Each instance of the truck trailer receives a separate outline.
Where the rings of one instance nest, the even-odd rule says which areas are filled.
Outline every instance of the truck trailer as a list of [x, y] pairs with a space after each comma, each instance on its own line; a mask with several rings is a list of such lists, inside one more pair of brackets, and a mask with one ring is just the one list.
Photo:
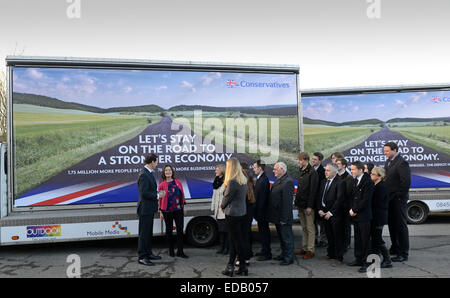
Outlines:
[[[234, 156], [251, 166], [258, 159], [274, 160], [283, 159], [294, 169], [295, 153], [300, 149], [298, 108], [300, 100], [298, 86], [299, 67], [294, 65], [237, 64], [138, 60], [9, 56], [6, 58], [7, 74], [7, 142], [1, 145], [1, 185], [0, 244], [4, 245], [133, 237], [138, 236], [138, 220], [136, 208], [138, 199], [137, 178], [144, 164], [144, 156], [149, 153], [158, 154], [159, 163], [155, 177], [159, 181], [163, 165], [170, 164], [175, 168], [175, 175], [182, 183], [186, 198], [185, 233], [188, 241], [195, 246], [209, 246], [217, 240], [217, 225], [211, 211], [212, 182], [215, 177], [215, 166]], [[154, 235], [163, 235], [166, 228], [156, 213], [154, 223]], [[269, 166], [267, 172], [273, 181], [273, 174]]]

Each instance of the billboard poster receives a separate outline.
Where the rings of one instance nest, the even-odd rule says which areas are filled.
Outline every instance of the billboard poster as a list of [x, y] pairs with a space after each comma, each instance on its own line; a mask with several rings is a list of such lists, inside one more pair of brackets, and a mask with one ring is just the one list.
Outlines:
[[[289, 171], [294, 171], [298, 151], [297, 84], [296, 74], [284, 73], [217, 72], [176, 70], [146, 70], [91, 68], [13, 67], [13, 97], [14, 207], [97, 204], [136, 202], [138, 198], [136, 179], [144, 164], [144, 156], [148, 153], [156, 153], [159, 158], [158, 170], [154, 177], [159, 181], [163, 165], [170, 164], [175, 168], [176, 178], [181, 180], [187, 199], [211, 198], [215, 167], [234, 156], [251, 166], [256, 159], [264, 158], [268, 165], [280, 160], [287, 162]], [[273, 178], [273, 171], [269, 168], [265, 171]]]
[[321, 151], [326, 158], [325, 163], [330, 161], [331, 154], [335, 152], [342, 152], [347, 160], [351, 162], [358, 160], [364, 163], [372, 163], [376, 166], [384, 166], [386, 158], [383, 154], [383, 145], [390, 140], [398, 144], [400, 153], [409, 163], [412, 175], [411, 188], [450, 187], [450, 91], [374, 93], [361, 94], [305, 97], [301, 100], [303, 105], [305, 150], [309, 152]]

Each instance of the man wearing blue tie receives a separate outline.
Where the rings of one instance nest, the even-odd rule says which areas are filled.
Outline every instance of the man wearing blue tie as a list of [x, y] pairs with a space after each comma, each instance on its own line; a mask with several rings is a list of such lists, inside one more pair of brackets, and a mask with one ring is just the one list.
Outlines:
[[[145, 158], [145, 164], [144, 168], [140, 173], [138, 179], [139, 203], [138, 201], [137, 213], [139, 217], [139, 227], [138, 250], [138, 263], [148, 266], [155, 265], [150, 260], [158, 260], [162, 257], [153, 255], [151, 242], [153, 235], [153, 224], [154, 216], [158, 209], [158, 197], [156, 180], [153, 173], [158, 163], [158, 157], [154, 154], [148, 154]], [[160, 195], [164, 195], [162, 192]]]

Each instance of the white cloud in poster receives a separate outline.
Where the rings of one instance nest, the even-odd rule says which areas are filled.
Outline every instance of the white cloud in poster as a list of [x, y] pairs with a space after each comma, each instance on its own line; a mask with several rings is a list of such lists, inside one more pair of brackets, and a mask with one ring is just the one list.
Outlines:
[[34, 79], [42, 79], [44, 77], [43, 73], [34, 68], [30, 68], [27, 70], [27, 74], [29, 78]]
[[316, 119], [326, 119], [326, 116], [331, 115], [335, 110], [333, 103], [327, 100], [320, 100], [306, 105], [304, 108], [304, 116], [309, 118]]
[[407, 108], [408, 107], [405, 101], [398, 99], [396, 99], [395, 102], [395, 104], [400, 106], [404, 108]]
[[184, 88], [186, 88], [192, 91], [192, 92], [196, 92], [196, 89], [190, 82], [182, 80], [184, 81], [181, 82], [181, 86]]

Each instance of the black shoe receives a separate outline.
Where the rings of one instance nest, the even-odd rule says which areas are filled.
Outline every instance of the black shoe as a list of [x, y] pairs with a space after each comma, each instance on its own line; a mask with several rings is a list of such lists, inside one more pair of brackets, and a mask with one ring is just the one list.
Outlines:
[[263, 256], [259, 256], [257, 259], [257, 261], [265, 261], [273, 259], [271, 258], [273, 257], [269, 257], [262, 255]]
[[346, 264], [349, 266], [355, 267], [358, 266], [360, 267], [363, 266], [363, 263], [358, 261], [359, 260], [354, 260], [353, 262]]
[[172, 248], [170, 249], [169, 250], [169, 254], [171, 257], [175, 257], [175, 252], [173, 248]]
[[365, 264], [357, 271], [361, 273], [366, 273], [368, 268], [369, 267]]
[[393, 266], [391, 262], [389, 261], [383, 261], [380, 266], [382, 268], [392, 268]]
[[222, 271], [222, 274], [228, 276], [233, 277], [234, 271], [234, 266], [231, 264], [227, 264], [227, 265], [224, 271]]
[[161, 256], [157, 256], [152, 254], [153, 255], [151, 255], [147, 258], [150, 260], [160, 260], [161, 258]]
[[237, 274], [235, 275], [243, 276], [241, 275], [248, 276], [248, 269], [245, 265], [244, 267], [240, 267], [235, 273]]
[[282, 266], [286, 266], [294, 263], [294, 261], [293, 260], [289, 261], [284, 260], [279, 264]]
[[283, 259], [285, 258], [281, 255], [278, 255], [280, 256], [276, 256], [276, 257], [272, 259], [279, 261], [285, 260]]
[[228, 247], [224, 249], [222, 253], [224, 255], [228, 255], [229, 253], [229, 248]]
[[403, 256], [399, 255], [396, 257], [391, 258], [391, 261], [394, 262], [403, 262], [408, 260], [408, 257]]
[[177, 251], [177, 257], [186, 258], [184, 259], [190, 258], [186, 255], [185, 255], [183, 251], [179, 252], [181, 251]]
[[156, 265], [149, 260], [150, 259], [144, 258], [143, 259], [139, 259], [138, 262], [140, 264], [147, 266], [152, 266]]

